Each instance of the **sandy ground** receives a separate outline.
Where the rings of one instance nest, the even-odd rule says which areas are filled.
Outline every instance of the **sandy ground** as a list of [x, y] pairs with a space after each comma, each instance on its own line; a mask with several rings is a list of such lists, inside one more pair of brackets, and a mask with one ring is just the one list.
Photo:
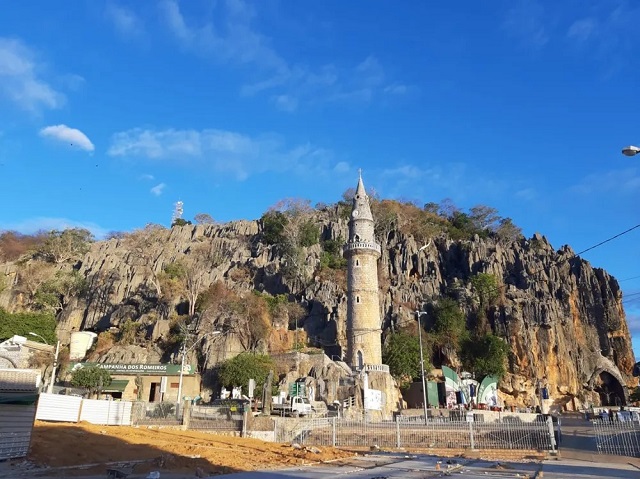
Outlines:
[[85, 470], [65, 469], [65, 476], [84, 475], [91, 473], [104, 473], [108, 463], [124, 461], [147, 461], [132, 465], [136, 474], [154, 470], [179, 473], [211, 475], [314, 463], [352, 457], [355, 453], [328, 447], [298, 449], [288, 444], [269, 443], [254, 439], [233, 437], [200, 432], [140, 427], [102, 426], [85, 423], [76, 424], [35, 422], [30, 453], [27, 459], [54, 472], [70, 466], [95, 465]]

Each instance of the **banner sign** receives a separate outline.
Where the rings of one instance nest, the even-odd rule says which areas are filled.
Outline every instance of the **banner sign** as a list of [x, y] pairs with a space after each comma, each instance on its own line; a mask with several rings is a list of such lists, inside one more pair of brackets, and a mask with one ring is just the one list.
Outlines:
[[[71, 371], [87, 366], [96, 366], [100, 368], [108, 370], [113, 375], [157, 375], [161, 376], [172, 375], [180, 375], [180, 364], [144, 364], [140, 363], [132, 364], [104, 363], [84, 362], [82, 363], [71, 363]], [[195, 373], [195, 368], [190, 365], [184, 365], [183, 375], [191, 375]]]

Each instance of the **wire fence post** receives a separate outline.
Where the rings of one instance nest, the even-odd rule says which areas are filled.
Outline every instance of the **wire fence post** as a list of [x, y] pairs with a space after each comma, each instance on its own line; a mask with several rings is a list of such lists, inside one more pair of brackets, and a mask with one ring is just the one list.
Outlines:
[[551, 416], [547, 416], [547, 424], [549, 433], [549, 437], [550, 441], [551, 451], [554, 452], [556, 451], [556, 444], [554, 431], [553, 422]]
[[399, 449], [401, 446], [400, 425], [400, 424], [397, 417], [396, 418], [396, 447]]
[[475, 450], [475, 441], [473, 427], [473, 416], [471, 416], [471, 420], [468, 419], [470, 441], [470, 444], [471, 450]]
[[241, 437], [247, 437], [247, 429], [249, 417], [250, 410], [248, 409], [244, 411], [242, 418], [242, 428]]
[[337, 424], [337, 417], [334, 417], [332, 423], [332, 446], [335, 447], [336, 447], [336, 440], [337, 430], [336, 432]]

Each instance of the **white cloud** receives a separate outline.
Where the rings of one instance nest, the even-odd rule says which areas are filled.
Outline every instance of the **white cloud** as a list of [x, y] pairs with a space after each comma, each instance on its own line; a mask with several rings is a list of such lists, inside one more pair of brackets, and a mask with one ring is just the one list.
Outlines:
[[163, 192], [164, 188], [165, 190], [166, 185], [165, 183], [161, 183], [155, 186], [150, 189], [150, 192], [156, 196], [160, 196]]
[[406, 85], [402, 84], [393, 84], [389, 85], [384, 88], [384, 92], [389, 94], [396, 95], [402, 95], [407, 93], [409, 89], [410, 88]]
[[596, 19], [592, 18], [585, 18], [576, 21], [571, 24], [566, 36], [577, 41], [582, 42], [586, 41], [596, 33], [598, 23]]
[[252, 137], [236, 132], [214, 129], [198, 130], [151, 130], [138, 128], [114, 134], [108, 152], [110, 156], [179, 162], [186, 165], [195, 163], [208, 165], [217, 171], [230, 174], [240, 180], [244, 179], [253, 174], [268, 171], [294, 171], [298, 172], [328, 170], [332, 154], [326, 150], [307, 144], [288, 148], [277, 135], [267, 135]]
[[581, 179], [580, 182], [570, 188], [570, 191], [580, 194], [589, 195], [595, 193], [624, 194], [635, 193], [640, 192], [640, 168], [627, 168], [625, 169], [613, 170], [606, 172], [588, 175]]
[[507, 12], [503, 25], [506, 31], [512, 36], [517, 38], [525, 44], [534, 48], [539, 48], [545, 45], [549, 40], [549, 34], [544, 22], [544, 8], [536, 0], [515, 0], [511, 3], [511, 7]]
[[22, 109], [35, 112], [43, 108], [55, 109], [61, 107], [65, 101], [64, 95], [53, 88], [40, 76], [41, 65], [37, 64], [34, 53], [23, 43], [19, 40], [0, 37], [0, 95], [15, 103]]
[[338, 174], [342, 174], [346, 173], [350, 171], [350, 167], [349, 163], [345, 162], [339, 162], [334, 166], [333, 171]]
[[611, 2], [597, 2], [588, 10], [591, 16], [578, 19], [571, 24], [567, 32], [567, 38], [588, 55], [608, 66], [605, 74], [610, 75], [622, 69], [635, 68], [634, 62], [629, 62], [629, 58], [634, 56], [636, 46], [638, 42], [637, 26], [640, 22], [640, 8], [636, 2], [615, 1]]
[[282, 94], [284, 95], [279, 95], [274, 98], [275, 103], [277, 108], [283, 111], [292, 112], [296, 110], [298, 106], [298, 100], [288, 95]]
[[109, 231], [95, 223], [72, 220], [66, 218], [48, 217], [34, 217], [15, 223], [0, 223], [0, 230], [7, 230], [16, 231], [25, 234], [32, 234], [41, 231], [62, 230], [70, 228], [83, 228], [89, 230], [98, 239], [103, 238]]
[[50, 126], [44, 128], [40, 130], [40, 135], [44, 137], [67, 143], [69, 145], [86, 151], [93, 152], [95, 148], [93, 144], [83, 132], [77, 129], [69, 127], [61, 123], [60, 125]]
[[155, 179], [153, 175], [149, 174], [144, 174], [140, 176], [140, 179], [145, 180], [151, 181]]
[[187, 19], [175, 0], [164, 0], [160, 5], [161, 13], [170, 32], [184, 48], [201, 56], [218, 62], [252, 69], [252, 82], [241, 87], [241, 95], [252, 95], [267, 92], [275, 107], [286, 112], [296, 111], [301, 103], [310, 104], [329, 102], [349, 102], [368, 103], [383, 93], [398, 95], [403, 94], [408, 87], [397, 83], [388, 83], [382, 66], [375, 56], [370, 55], [358, 64], [339, 68], [332, 64], [311, 67], [305, 64], [291, 63], [281, 56], [271, 44], [270, 39], [260, 33], [252, 24], [256, 13], [242, 0], [228, 0], [220, 3], [214, 13], [216, 22], [206, 20], [197, 24], [195, 19]]
[[516, 191], [515, 196], [521, 199], [529, 201], [535, 199], [536, 195], [536, 193], [535, 189], [531, 188], [526, 188]]
[[144, 27], [140, 19], [132, 10], [111, 2], [107, 5], [105, 13], [107, 18], [112, 22], [119, 34], [128, 37], [136, 37], [144, 34]]

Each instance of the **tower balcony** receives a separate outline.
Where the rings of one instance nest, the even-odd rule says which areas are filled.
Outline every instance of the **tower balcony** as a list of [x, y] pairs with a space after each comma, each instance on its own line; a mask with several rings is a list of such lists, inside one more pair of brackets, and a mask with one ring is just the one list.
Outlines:
[[356, 250], [370, 250], [376, 252], [379, 256], [381, 253], [381, 246], [375, 242], [361, 241], [355, 241], [346, 243], [343, 248], [344, 253], [352, 252]]
[[351, 370], [358, 372], [375, 372], [390, 373], [389, 365], [384, 364], [364, 364], [361, 366], [353, 366]]

